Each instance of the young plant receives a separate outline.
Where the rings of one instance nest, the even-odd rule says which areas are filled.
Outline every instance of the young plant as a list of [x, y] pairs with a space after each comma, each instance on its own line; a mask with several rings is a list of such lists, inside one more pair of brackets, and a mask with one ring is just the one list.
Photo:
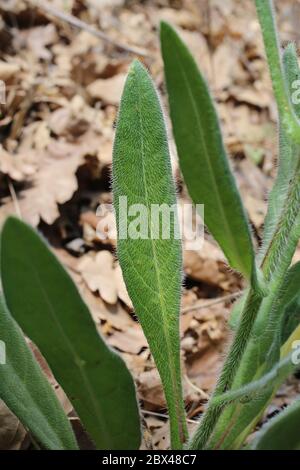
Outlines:
[[[189, 448], [239, 448], [253, 428], [281, 382], [275, 380], [254, 399], [240, 394], [245, 386], [266, 376], [278, 361], [290, 351], [291, 338], [297, 338], [297, 333], [289, 331], [290, 338], [283, 338], [283, 331], [289, 303], [295, 293], [293, 286], [299, 270], [295, 268], [289, 268], [300, 234], [299, 198], [300, 194], [299, 143], [299, 109], [291, 103], [291, 84], [300, 75], [295, 52], [291, 45], [286, 48], [283, 66], [279, 51], [271, 1], [266, 0], [256, 0], [256, 6], [262, 29], [281, 125], [280, 161], [278, 175], [271, 197], [262, 249], [257, 258], [245, 273], [228, 248], [230, 241], [230, 232], [226, 227], [234, 227], [232, 246], [249, 260], [253, 251], [249, 242], [247, 250], [245, 224], [240, 202], [231, 203], [227, 193], [236, 193], [235, 187], [228, 179], [228, 167], [216, 114], [204, 80], [191, 54], [173, 29], [164, 22], [161, 27], [161, 42], [173, 130], [181, 167], [190, 195], [195, 203], [205, 203], [205, 220], [209, 229], [219, 243], [232, 266], [249, 276], [249, 269], [252, 265], [251, 284], [244, 298], [235, 310], [236, 324], [236, 333], [214, 392], [198, 428], [189, 444]], [[266, 286], [260, 289], [253, 274], [254, 265], [260, 266], [258, 273], [262, 272]], [[220, 228], [221, 214], [219, 210], [221, 200], [228, 210], [226, 215], [227, 223]], [[237, 404], [234, 396], [240, 396]], [[214, 214], [219, 215], [214, 223]], [[235, 404], [229, 405], [231, 398]]]
[[[278, 174], [270, 196], [262, 246], [256, 255], [247, 218], [227, 157], [215, 108], [206, 83], [189, 51], [172, 27], [165, 23], [161, 24], [161, 43], [173, 131], [182, 172], [192, 200], [205, 205], [205, 220], [208, 228], [223, 250], [231, 267], [243, 274], [249, 284], [245, 295], [234, 307], [230, 322], [235, 334], [214, 391], [194, 435], [188, 437], [181, 379], [179, 319], [182, 266], [175, 188], [172, 176], [165, 124], [157, 92], [145, 68], [137, 61], [133, 61], [124, 89], [118, 119], [113, 155], [113, 188], [118, 234], [118, 254], [128, 292], [147, 339], [161, 378], [169, 412], [172, 449], [239, 449], [246, 446], [250, 449], [299, 449], [299, 400], [269, 423], [248, 443], [249, 437], [281, 383], [299, 367], [293, 351], [294, 341], [300, 340], [300, 263], [291, 264], [300, 235], [300, 106], [291, 102], [293, 84], [300, 74], [294, 45], [288, 45], [281, 59], [272, 7], [270, 0], [256, 0], [280, 121]], [[39, 236], [19, 220], [11, 218], [5, 224], [1, 239], [1, 273], [4, 296], [11, 315], [4, 305], [0, 313], [0, 325], [8, 325], [5, 341], [15, 344], [20, 355], [9, 352], [9, 368], [0, 370], [3, 380], [0, 385], [0, 396], [31, 431], [40, 444], [48, 448], [71, 448], [76, 446], [71, 430], [54, 396], [33, 359], [13, 318], [40, 349], [98, 448], [103, 449], [136, 449], [140, 443], [140, 422], [133, 381], [124, 363], [102, 340], [73, 282]], [[19, 366], [30, 367], [34, 380], [30, 383], [21, 381]], [[28, 411], [8, 394], [11, 386], [17, 389]], [[162, 214], [153, 211], [153, 206], [164, 209]], [[168, 229], [165, 233], [166, 213]]]

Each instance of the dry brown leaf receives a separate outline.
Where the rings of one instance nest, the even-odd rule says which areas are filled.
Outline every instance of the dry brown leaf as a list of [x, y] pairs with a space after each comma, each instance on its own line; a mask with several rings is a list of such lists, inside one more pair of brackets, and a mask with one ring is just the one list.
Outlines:
[[69, 107], [63, 107], [54, 111], [49, 117], [48, 123], [49, 127], [51, 130], [53, 132], [57, 135], [63, 135], [65, 132], [69, 124], [72, 115], [71, 111]]
[[225, 290], [229, 290], [231, 283], [235, 284], [238, 276], [229, 270], [223, 254], [218, 247], [207, 240], [204, 240], [202, 249], [198, 251], [184, 250], [184, 268], [186, 275], [195, 280], [208, 283], [209, 284], [220, 286]]
[[90, 310], [93, 319], [98, 326], [103, 322], [105, 323], [105, 330], [101, 329], [102, 333], [107, 334], [114, 330], [126, 331], [130, 328], [136, 324], [136, 323], [128, 313], [121, 305], [119, 302], [114, 305], [110, 305], [106, 303], [98, 296], [92, 293], [85, 283], [84, 285], [79, 285], [81, 295], [88, 306]]
[[38, 59], [47, 60], [51, 60], [52, 54], [47, 46], [48, 46], [57, 42], [58, 38], [55, 25], [52, 23], [47, 24], [49, 25], [35, 27], [30, 29], [26, 34], [27, 46], [32, 52], [34, 56]]
[[161, 450], [165, 450], [170, 448], [169, 424], [169, 420], [165, 420], [160, 427], [155, 427], [157, 428], [153, 430], [152, 439], [152, 444], [154, 448], [154, 449]]
[[51, 224], [59, 217], [58, 204], [62, 204], [69, 200], [77, 189], [77, 181], [75, 173], [78, 167], [82, 162], [82, 158], [84, 153], [81, 147], [60, 142], [52, 142], [48, 147], [48, 151], [40, 156], [40, 170], [36, 175], [33, 181], [33, 187], [22, 192], [19, 200], [21, 208], [21, 212], [25, 220], [36, 226], [39, 222], [42, 218], [46, 223]]
[[0, 400], [0, 450], [17, 450], [21, 449], [27, 436], [27, 432], [22, 425], [16, 416], [10, 411], [2, 400]]
[[92, 98], [100, 99], [107, 104], [117, 105], [119, 103], [127, 74], [121, 73], [119, 74], [107, 79], [98, 79], [92, 83], [87, 87], [87, 91]]
[[[58, 218], [59, 214], [58, 205], [67, 202], [72, 196], [77, 188], [77, 184], [76, 171], [80, 165], [84, 163], [84, 156], [91, 152], [95, 151], [87, 141], [85, 144], [70, 144], [63, 141], [58, 141], [52, 140], [45, 151], [41, 152], [36, 152], [36, 158], [39, 167], [30, 181], [32, 186], [22, 191], [18, 195], [18, 203], [23, 219], [34, 226], [38, 225], [40, 219], [44, 220], [47, 224], [51, 224]], [[9, 209], [13, 214], [15, 211], [14, 204], [10, 203]], [[7, 212], [7, 210], [4, 206], [1, 210]], [[20, 176], [17, 172], [16, 176]]]
[[107, 338], [108, 343], [112, 346], [118, 349], [123, 352], [134, 354], [139, 354], [142, 348], [148, 347], [147, 341], [140, 326], [136, 324], [130, 328], [125, 331], [115, 331], [112, 335]]
[[205, 391], [211, 391], [214, 385], [222, 363], [222, 355], [218, 349], [210, 346], [207, 350], [199, 354], [195, 354], [193, 358], [190, 359], [190, 363], [188, 367], [188, 375], [193, 384], [199, 388]]
[[146, 401], [148, 405], [153, 405], [161, 410], [165, 409], [166, 405], [165, 399], [160, 378], [158, 372], [156, 368], [151, 369], [141, 373], [138, 378], [138, 382], [139, 386], [138, 385], [139, 396], [145, 401]]
[[214, 85], [218, 91], [230, 87], [233, 81], [235, 71], [238, 65], [238, 56], [239, 50], [236, 48], [234, 43], [228, 42], [224, 42], [215, 50], [213, 57], [213, 65], [215, 74], [213, 80]]
[[263, 225], [267, 210], [267, 205], [265, 201], [254, 197], [248, 194], [244, 198], [244, 203], [249, 215], [249, 217], [254, 226], [258, 229]]
[[0, 172], [9, 175], [13, 179], [17, 181], [23, 181], [28, 177], [34, 174], [36, 167], [36, 160], [35, 156], [32, 151], [25, 154], [12, 154], [6, 151], [0, 143]]
[[112, 255], [109, 251], [103, 250], [96, 254], [90, 253], [82, 257], [78, 265], [78, 271], [81, 272], [83, 278], [92, 292], [98, 292], [104, 301], [110, 304], [116, 304], [118, 297], [116, 284], [115, 282], [113, 264], [114, 260]]
[[1, 60], [0, 61], [0, 79], [4, 81], [8, 80], [10, 78], [19, 72], [20, 68], [19, 64], [11, 62], [5, 62]]
[[48, 124], [51, 130], [57, 135], [64, 135], [68, 134], [71, 138], [77, 138], [85, 133], [83, 137], [87, 141], [94, 138], [99, 138], [99, 136], [94, 134], [103, 134], [103, 126], [104, 114], [102, 110], [92, 108], [86, 104], [82, 96], [76, 94], [72, 99], [72, 100], [62, 107], [57, 109], [47, 117]]
[[92, 292], [98, 292], [103, 300], [109, 304], [115, 304], [119, 297], [128, 307], [132, 308], [132, 304], [127, 292], [123, 279], [121, 270], [118, 264], [114, 266], [114, 257], [109, 251], [104, 250], [97, 253], [91, 252], [83, 256], [78, 263], [77, 269], [81, 274], [84, 280]]
[[157, 12], [154, 13], [158, 19], [158, 21], [163, 20], [168, 22], [179, 27], [186, 29], [194, 30], [198, 28], [200, 23], [200, 13], [198, 10], [198, 15], [195, 15], [195, 11], [190, 11], [183, 9], [165, 8], [159, 9], [159, 15], [157, 15]]
[[267, 108], [271, 103], [271, 96], [269, 91], [261, 87], [260, 88], [258, 83], [256, 87], [255, 83], [254, 86], [249, 87], [241, 86], [236, 86], [231, 88], [230, 93], [237, 101], [241, 102], [245, 102], [258, 107], [263, 108]]

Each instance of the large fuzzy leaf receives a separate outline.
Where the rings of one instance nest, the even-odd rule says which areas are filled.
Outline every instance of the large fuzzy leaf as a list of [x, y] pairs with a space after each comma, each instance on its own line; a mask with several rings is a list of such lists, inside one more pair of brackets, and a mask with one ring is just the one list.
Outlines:
[[163, 22], [161, 26], [161, 43], [173, 130], [179, 157], [180, 166], [190, 195], [195, 204], [204, 204], [206, 225], [223, 250], [231, 266], [242, 273], [256, 285], [256, 272], [252, 242], [247, 219], [235, 181], [230, 169], [223, 142], [220, 128], [215, 108], [206, 83], [188, 49], [171, 26]]
[[39, 348], [49, 364], [56, 378], [67, 394], [84, 425], [99, 449], [137, 449], [140, 443], [140, 429], [138, 408], [133, 380], [122, 359], [108, 347], [98, 333], [86, 305], [83, 301], [74, 283], [53, 254], [39, 236], [29, 227], [17, 219], [9, 218], [4, 226], [1, 241], [1, 271], [4, 293], [10, 311], [23, 330]]
[[[31, 433], [39, 444], [44, 448], [53, 450], [76, 449], [77, 444], [68, 420], [51, 387], [36, 361], [26, 342], [22, 332], [8, 311], [4, 301], [0, 298], [0, 343], [1, 352], [0, 375], [0, 397]], [[15, 290], [15, 296], [19, 295]]]
[[[122, 97], [114, 145], [113, 166], [113, 189], [118, 231], [118, 254], [126, 285], [137, 315], [140, 321], [148, 341], [162, 380], [170, 416], [172, 446], [179, 449], [186, 437], [185, 413], [182, 399], [179, 342], [179, 315], [182, 261], [180, 240], [176, 238], [174, 230], [177, 224], [176, 209], [171, 217], [169, 236], [164, 237], [162, 233], [164, 228], [151, 217], [152, 205], [164, 205], [165, 209], [172, 209], [176, 203], [175, 188], [173, 183], [164, 121], [157, 93], [147, 72], [139, 62], [135, 61], [132, 65], [128, 75]], [[134, 222], [121, 207], [123, 197], [127, 197], [128, 208], [139, 207], [146, 210], [142, 223], [141, 236], [135, 239], [129, 234]], [[124, 229], [128, 236], [124, 236]]]
[[258, 434], [251, 446], [252, 449], [257, 450], [300, 450], [300, 431], [299, 427], [300, 417], [300, 401], [299, 399], [289, 406], [266, 424]]

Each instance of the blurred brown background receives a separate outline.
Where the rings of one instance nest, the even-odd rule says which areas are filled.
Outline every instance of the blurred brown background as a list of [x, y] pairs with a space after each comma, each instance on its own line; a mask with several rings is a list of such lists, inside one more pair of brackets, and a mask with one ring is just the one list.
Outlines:
[[[217, 103], [225, 141], [251, 223], [255, 240], [259, 245], [266, 208], [266, 198], [275, 174], [277, 150], [276, 111], [253, 1], [249, 0], [58, 0], [51, 1], [0, 0], [0, 79], [5, 86], [5, 103], [0, 105], [0, 224], [10, 214], [16, 214], [41, 230], [73, 277], [92, 311], [94, 319], [111, 346], [121, 353], [135, 377], [145, 421], [145, 447], [167, 448], [168, 442], [164, 400], [159, 379], [142, 332], [132, 311], [118, 263], [114, 256], [115, 240], [101, 242], [96, 235], [97, 218], [96, 209], [100, 203], [111, 202], [110, 171], [115, 120], [124, 81], [130, 62], [136, 56], [147, 65], [160, 91], [167, 111], [162, 62], [159, 49], [158, 26], [162, 18], [175, 26], [190, 48], [207, 79]], [[193, 418], [201, 412], [219, 369], [228, 337], [226, 322], [232, 301], [230, 296], [244, 288], [241, 279], [227, 268], [221, 252], [208, 233], [201, 252], [184, 252], [185, 280], [182, 311], [182, 358], [184, 366], [186, 402], [191, 426]], [[300, 0], [281, 0], [275, 2], [282, 46], [291, 40], [300, 46]], [[5, 448], [26, 447], [26, 433], [18, 421], [0, 405], [0, 447]], [[267, 415], [288, 402], [300, 388], [296, 379], [292, 379], [278, 394]], [[178, 170], [175, 147], [169, 132], [174, 174], [178, 182], [180, 203], [188, 198]], [[72, 411], [52, 376], [52, 382], [67, 411]]]

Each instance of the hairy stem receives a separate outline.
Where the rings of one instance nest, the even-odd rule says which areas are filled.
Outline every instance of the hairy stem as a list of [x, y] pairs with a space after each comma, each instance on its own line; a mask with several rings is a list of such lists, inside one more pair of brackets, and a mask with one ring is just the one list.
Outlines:
[[219, 417], [226, 405], [225, 403], [217, 404], [216, 397], [229, 390], [232, 385], [234, 379], [241, 360], [248, 343], [258, 311], [262, 305], [264, 311], [269, 312], [285, 274], [291, 262], [300, 234], [300, 217], [299, 213], [300, 203], [300, 176], [298, 172], [293, 183], [290, 187], [285, 210], [279, 222], [268, 251], [262, 263], [262, 269], [265, 276], [269, 283], [270, 294], [265, 300], [257, 296], [257, 293], [251, 289], [248, 294], [238, 329], [226, 360], [220, 377], [211, 400], [198, 428], [192, 438], [190, 445], [190, 449], [200, 449], [206, 446], [209, 438], [214, 429]]
[[244, 309], [238, 329], [226, 359], [219, 379], [207, 409], [202, 418], [200, 424], [192, 438], [189, 444], [189, 449], [203, 449], [205, 446], [211, 434], [214, 429], [220, 415], [227, 403], [216, 404], [215, 398], [226, 392], [231, 386], [235, 376], [242, 357], [247, 345], [250, 334], [256, 318], [257, 313], [261, 304], [262, 300], [252, 288], [248, 294]]

